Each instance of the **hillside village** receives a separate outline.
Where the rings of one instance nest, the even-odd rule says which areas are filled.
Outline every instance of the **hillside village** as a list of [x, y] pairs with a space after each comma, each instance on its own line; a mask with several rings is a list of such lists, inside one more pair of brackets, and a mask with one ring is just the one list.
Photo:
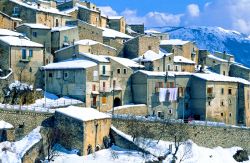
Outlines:
[[[178, 146], [184, 142], [194, 143], [209, 148], [220, 146], [224, 148], [234, 148], [231, 158], [236, 153], [236, 146], [243, 148], [237, 151], [250, 151], [250, 68], [236, 61], [233, 54], [229, 54], [225, 51], [212, 53], [205, 49], [199, 49], [196, 43], [188, 40], [172, 39], [169, 35], [152, 29], [148, 29], [142, 24], [126, 24], [126, 17], [104, 15], [96, 5], [90, 2], [76, 0], [61, 2], [38, 0], [34, 1], [14, 0], [0, 0], [0, 143], [0, 162], [22, 162], [29, 163], [44, 160], [51, 162], [56, 158], [55, 151], [77, 151], [72, 153], [82, 156], [88, 155], [87, 160], [91, 161], [90, 154], [101, 152], [106, 156], [110, 154], [106, 149], [111, 149], [117, 152], [120, 159], [126, 156], [116, 151], [127, 150], [133, 150], [143, 153], [143, 159], [134, 162], [170, 162], [174, 160], [184, 161], [178, 152]], [[143, 137], [149, 140], [157, 140], [164, 145], [164, 149], [159, 149], [158, 153], [152, 152], [147, 145], [136, 141]], [[137, 158], [137, 153], [130, 153], [128, 157], [133, 157]], [[174, 147], [168, 142], [174, 142]], [[117, 158], [111, 153], [113, 159]], [[185, 153], [183, 145], [181, 149]]]

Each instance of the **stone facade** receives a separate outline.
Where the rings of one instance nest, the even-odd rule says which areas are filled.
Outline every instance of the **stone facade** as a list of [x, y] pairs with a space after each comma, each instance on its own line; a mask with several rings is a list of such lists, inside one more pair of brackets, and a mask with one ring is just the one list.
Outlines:
[[52, 28], [51, 34], [52, 54], [55, 54], [55, 50], [56, 51], [67, 46], [75, 44], [74, 43], [74, 41], [78, 41], [79, 39], [79, 32], [77, 27], [73, 28], [75, 27], [57, 27], [53, 29]]
[[20, 19], [11, 17], [3, 12], [0, 11], [0, 28], [8, 29], [11, 30], [15, 30], [16, 27], [21, 24], [22, 20]]
[[[146, 122], [147, 128], [155, 135], [155, 139], [158, 139], [160, 134], [164, 133], [162, 138], [162, 140], [169, 141], [174, 141], [174, 137], [169, 135], [168, 134], [168, 130], [172, 128], [172, 125], [175, 125], [178, 129], [179, 125], [183, 125], [187, 130], [189, 140], [190, 139], [200, 146], [202, 146], [210, 148], [214, 148], [220, 146], [224, 148], [230, 148], [236, 146], [242, 147], [244, 149], [248, 151], [250, 150], [250, 144], [249, 140], [250, 130], [248, 129], [233, 127], [223, 127], [211, 126], [201, 125], [179, 124], [173, 124], [169, 125], [165, 125], [163, 126], [162, 122], [153, 122], [137, 121], [137, 125], [139, 126], [145, 126]], [[118, 129], [128, 134], [130, 134], [128, 132], [129, 126], [127, 125], [129, 120], [116, 119], [112, 119], [112, 124]], [[166, 127], [165, 133], [161, 130], [158, 129], [160, 128], [164, 128], [164, 126]], [[142, 125], [140, 123], [145, 123]]]
[[[34, 84], [35, 87], [40, 87], [41, 85], [41, 77], [40, 67], [44, 65], [45, 58], [46, 59], [50, 60], [49, 57], [51, 56], [44, 56], [43, 48], [41, 47], [29, 47], [12, 46], [0, 41], [0, 51], [3, 51], [3, 53], [0, 53], [0, 57], [5, 59], [0, 61], [1, 65], [0, 68], [4, 70], [8, 70], [11, 67], [14, 73], [14, 79], [17, 80]], [[27, 60], [22, 60], [22, 52], [24, 48], [26, 50]], [[32, 51], [32, 56], [28, 58], [30, 51]]]
[[78, 26], [79, 38], [79, 40], [88, 39], [100, 42], [102, 43], [103, 41], [102, 29], [95, 27], [97, 26], [92, 25], [80, 20], [76, 20], [74, 21], [69, 21], [65, 24], [70, 25], [74, 25]]
[[125, 33], [126, 31], [126, 23], [124, 17], [120, 16], [115, 16], [113, 17], [108, 17], [108, 22], [109, 28], [113, 29], [120, 32]]
[[103, 148], [104, 148], [103, 140], [105, 136], [108, 137], [110, 130], [111, 123], [111, 119], [109, 118], [84, 121], [70, 117], [66, 115], [56, 111], [55, 116], [55, 127], [61, 134], [66, 133], [67, 137], [67, 139], [64, 138], [66, 137], [59, 137], [59, 144], [60, 144], [67, 148], [73, 149], [77, 149], [80, 151], [80, 155], [86, 155], [91, 153], [87, 153], [91, 146], [92, 152], [97, 151]]
[[140, 34], [144, 34], [145, 33], [144, 30], [145, 29], [144, 24], [129, 24], [128, 26], [134, 31]]
[[138, 36], [134, 38], [129, 40], [130, 41], [125, 42], [124, 56], [131, 59], [136, 58], [140, 56], [146, 52], [146, 51], [151, 50], [155, 52], [155, 53], [159, 53], [159, 47], [160, 43], [158, 38], [156, 37], [152, 37], [145, 35], [141, 35], [143, 36]]
[[[148, 111], [148, 107], [144, 104], [139, 104], [137, 105], [128, 105], [122, 106], [118, 107], [120, 106], [114, 108], [114, 114], [120, 114], [118, 115], [122, 114], [129, 115], [141, 116], [145, 116], [149, 115]], [[112, 113], [112, 110], [109, 112]]]
[[240, 64], [231, 64], [230, 67], [229, 75], [234, 77], [238, 77], [248, 80], [250, 80], [250, 68], [244, 66]]
[[[33, 8], [34, 7], [29, 7], [29, 5], [25, 2], [20, 1], [19, 3], [16, 3], [12, 1], [6, 0], [4, 0], [0, 2], [0, 11], [2, 11], [11, 16], [22, 19], [22, 22], [25, 23], [32, 23], [43, 24], [50, 27], [60, 26], [64, 26], [66, 22], [66, 21], [70, 19], [70, 16], [59, 12], [50, 12], [52, 11], [48, 9], [48, 10], [41, 6], [37, 5]], [[54, 8], [53, 11], [55, 10]]]

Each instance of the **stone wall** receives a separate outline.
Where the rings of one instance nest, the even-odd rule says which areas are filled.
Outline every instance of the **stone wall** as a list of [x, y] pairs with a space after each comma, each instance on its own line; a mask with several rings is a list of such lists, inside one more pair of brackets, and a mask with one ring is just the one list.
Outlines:
[[[138, 105], [131, 105], [115, 107], [114, 113], [117, 114], [127, 114], [140, 116], [144, 116], [148, 115], [148, 109], [146, 105], [145, 104], [142, 104]], [[112, 112], [111, 110], [110, 112]]]
[[4, 99], [4, 95], [3, 88], [7, 87], [14, 79], [13, 80], [13, 75], [11, 74], [8, 78], [4, 79], [0, 79], [0, 103], [2, 103]]
[[[188, 137], [197, 144], [201, 146], [212, 148], [219, 146], [223, 147], [224, 148], [229, 148], [235, 146], [241, 147], [249, 151], [250, 151], [250, 143], [249, 139], [250, 135], [250, 129], [248, 128], [227, 127], [211, 126], [199, 125], [183, 124], [179, 124], [175, 123], [177, 124], [171, 124], [176, 126], [177, 127], [180, 125], [184, 125], [187, 129], [188, 133]], [[163, 124], [164, 123], [160, 122], [137, 121], [138, 123], [138, 128], [140, 128], [140, 126], [146, 126], [141, 124], [143, 123], [147, 123], [148, 129], [149, 130], [150, 130], [154, 133], [156, 140], [160, 134], [160, 133], [164, 133], [162, 138], [160, 139], [168, 141], [174, 141], [172, 137], [168, 136], [167, 131], [171, 128], [167, 125], [163, 132]], [[128, 124], [128, 120], [120, 119], [112, 119], [112, 124], [118, 129], [126, 133], [128, 133], [129, 128], [127, 124]]]
[[1, 109], [0, 110], [0, 120], [6, 121], [7, 122], [13, 125], [15, 129], [15, 135], [17, 140], [22, 138], [22, 137], [26, 135], [38, 126], [51, 126], [49, 125], [53, 124], [53, 113], [38, 112], [28, 111], [13, 110], [7, 109], [9, 110]]

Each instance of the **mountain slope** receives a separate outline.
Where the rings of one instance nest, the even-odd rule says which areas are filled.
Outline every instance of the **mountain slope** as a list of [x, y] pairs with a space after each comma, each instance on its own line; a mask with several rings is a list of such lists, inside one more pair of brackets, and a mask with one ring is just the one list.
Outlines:
[[220, 27], [212, 27], [195, 26], [191, 27], [156, 27], [152, 29], [154, 29], [163, 32], [168, 32], [170, 36], [171, 39], [179, 39], [195, 41], [197, 45], [200, 49], [206, 49], [210, 51], [211, 52], [217, 51], [221, 51], [221, 52], [225, 51], [228, 53], [235, 55], [236, 61], [237, 61], [248, 66], [250, 66], [250, 36], [245, 35], [236, 31], [230, 30], [226, 30]]

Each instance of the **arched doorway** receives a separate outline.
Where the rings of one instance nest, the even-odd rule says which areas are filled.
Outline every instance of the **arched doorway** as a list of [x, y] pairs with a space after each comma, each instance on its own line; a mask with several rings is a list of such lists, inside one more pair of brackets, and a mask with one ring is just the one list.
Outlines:
[[120, 98], [116, 97], [114, 100], [114, 107], [121, 106], [121, 102]]

